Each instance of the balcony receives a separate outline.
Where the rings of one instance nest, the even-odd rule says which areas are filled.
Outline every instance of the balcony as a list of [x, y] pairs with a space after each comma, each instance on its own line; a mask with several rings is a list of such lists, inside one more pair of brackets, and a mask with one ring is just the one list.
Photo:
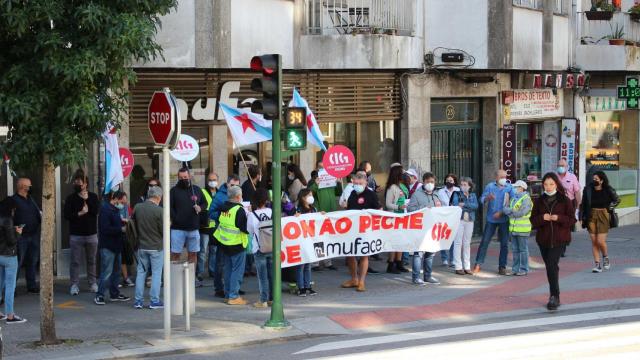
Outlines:
[[[615, 12], [610, 20], [588, 20], [585, 13], [578, 13], [577, 31], [578, 41], [576, 52], [576, 62], [583, 70], [590, 71], [640, 71], [640, 23], [633, 20], [628, 13]], [[622, 31], [621, 36], [613, 36], [617, 29]], [[620, 38], [615, 41], [610, 42], [608, 38]]]
[[307, 31], [307, 35], [333, 35], [356, 34], [381, 34], [405, 36], [413, 36], [415, 32], [416, 0], [305, 0], [305, 15]]

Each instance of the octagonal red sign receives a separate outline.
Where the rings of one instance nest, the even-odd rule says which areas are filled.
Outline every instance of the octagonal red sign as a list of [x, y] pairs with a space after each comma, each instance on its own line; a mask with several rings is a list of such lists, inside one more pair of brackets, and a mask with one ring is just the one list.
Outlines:
[[157, 145], [165, 146], [169, 144], [176, 129], [176, 122], [180, 120], [176, 118], [177, 113], [170, 94], [166, 91], [156, 91], [153, 95], [148, 107], [148, 126], [154, 141]]

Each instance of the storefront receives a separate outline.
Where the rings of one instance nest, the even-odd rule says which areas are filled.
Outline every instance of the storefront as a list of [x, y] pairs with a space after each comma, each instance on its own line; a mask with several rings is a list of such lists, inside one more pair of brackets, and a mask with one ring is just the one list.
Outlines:
[[584, 139], [585, 144], [586, 174], [586, 182], [598, 170], [604, 171], [608, 178], [610, 183], [621, 197], [621, 203], [619, 209], [634, 207], [638, 206], [638, 179], [639, 163], [638, 158], [639, 148], [638, 144], [639, 128], [638, 110], [627, 110], [624, 102], [612, 96], [589, 96], [584, 98], [585, 123], [586, 133]]
[[[221, 113], [216, 115], [216, 104], [219, 100], [231, 106], [248, 106], [257, 94], [250, 90], [250, 80], [258, 75], [250, 72], [137, 70], [138, 82], [131, 89], [129, 140], [137, 167], [131, 179], [131, 193], [135, 197], [147, 179], [159, 173], [160, 149], [153, 145], [146, 123], [147, 105], [153, 91], [168, 86], [178, 99], [182, 115], [182, 133], [190, 135], [196, 139], [200, 146], [200, 155], [190, 163], [198, 184], [204, 183], [204, 176], [212, 168], [223, 178], [232, 172], [246, 176], [240, 158], [240, 150], [247, 162], [258, 164], [263, 168], [263, 174], [269, 174], [269, 166], [271, 159], [271, 143], [249, 146], [238, 149], [229, 135]], [[314, 111], [326, 141], [330, 145], [345, 145], [354, 152], [357, 162], [368, 160], [372, 162], [374, 174], [380, 183], [384, 183], [390, 164], [400, 160], [400, 121], [402, 114], [399, 77], [396, 73], [368, 72], [330, 73], [286, 72], [283, 80], [285, 103], [289, 101], [294, 85]], [[307, 178], [321, 155], [320, 149], [310, 145], [300, 155], [285, 160], [299, 164]], [[176, 173], [180, 163], [172, 161], [172, 176]]]
[[[562, 131], [569, 123], [575, 128], [575, 123], [571, 124], [571, 119], [564, 119], [564, 90], [533, 89], [531, 90], [515, 90], [504, 93], [502, 97], [503, 105], [503, 117], [504, 121], [503, 132], [502, 166], [507, 172], [509, 178], [513, 183], [517, 180], [523, 180], [528, 183], [530, 192], [535, 196], [540, 195], [542, 191], [541, 180], [546, 173], [555, 171], [560, 154]], [[575, 172], [576, 166], [568, 168], [570, 172]], [[574, 164], [578, 162], [574, 159]]]

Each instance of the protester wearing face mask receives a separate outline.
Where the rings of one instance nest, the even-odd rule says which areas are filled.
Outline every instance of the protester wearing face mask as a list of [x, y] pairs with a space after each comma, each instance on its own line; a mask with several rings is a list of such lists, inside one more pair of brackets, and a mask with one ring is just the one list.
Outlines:
[[[442, 207], [442, 202], [435, 190], [436, 177], [432, 173], [428, 172], [423, 175], [423, 187], [414, 193], [408, 207], [408, 211], [413, 212], [425, 208]], [[432, 266], [435, 253], [429, 252], [414, 252], [413, 257], [412, 276], [412, 280], [415, 285], [422, 286], [427, 283], [436, 285], [440, 283], [436, 278], [432, 276]], [[419, 277], [422, 270], [423, 276]]]
[[[371, 189], [367, 187], [367, 175], [360, 170], [355, 176], [353, 181], [354, 185], [354, 189], [351, 193], [347, 202], [347, 210], [354, 210], [375, 209], [379, 210], [382, 208], [375, 192]], [[351, 277], [351, 279], [342, 283], [342, 288], [355, 288], [357, 292], [362, 292], [366, 291], [365, 281], [369, 265], [369, 256], [362, 256], [360, 257], [347, 257], [347, 263]]]
[[[460, 188], [458, 186], [458, 177], [454, 174], [451, 173], [447, 175], [446, 174], [444, 186], [438, 192], [438, 196], [442, 202], [444, 206], [452, 206], [452, 201], [453, 194], [460, 192]], [[454, 243], [449, 250], [442, 250], [440, 253], [443, 266], [447, 266], [451, 265], [453, 268], [453, 249]]]
[[99, 229], [99, 243], [101, 266], [100, 279], [94, 302], [98, 305], [105, 305], [104, 293], [108, 287], [111, 302], [120, 301], [129, 301], [130, 298], [120, 293], [117, 286], [120, 282], [121, 273], [122, 251], [124, 243], [124, 235], [125, 229], [120, 214], [120, 210], [124, 208], [123, 201], [125, 193], [118, 191], [109, 194], [108, 201], [104, 202], [101, 209], [98, 223]]
[[473, 231], [476, 213], [479, 206], [478, 200], [476, 195], [473, 191], [473, 182], [471, 178], [465, 177], [461, 177], [460, 184], [461, 191], [453, 194], [452, 205], [461, 207], [462, 211], [460, 227], [458, 235], [454, 241], [453, 258], [453, 262], [456, 274], [461, 275], [471, 275], [470, 254], [470, 247]]
[[543, 179], [544, 194], [535, 201], [531, 217], [531, 223], [536, 232], [536, 241], [539, 246], [541, 254], [545, 264], [550, 290], [550, 296], [547, 305], [547, 310], [556, 310], [560, 304], [559, 289], [559, 262], [563, 249], [571, 242], [571, 228], [576, 221], [573, 204], [566, 195], [560, 181], [555, 173], [546, 173]]
[[[209, 219], [215, 222], [213, 236], [209, 239], [208, 260], [208, 268], [209, 274], [214, 280], [214, 296], [221, 298], [225, 298], [223, 278], [223, 256], [222, 251], [220, 251], [219, 243], [215, 236], [215, 230], [219, 224], [219, 220], [221, 211], [225, 206], [225, 203], [229, 200], [228, 193], [229, 189], [240, 185], [239, 177], [234, 173], [227, 178], [227, 182], [222, 185], [217, 191], [214, 197], [211, 205], [209, 209]], [[242, 295], [243, 291], [239, 294]]]
[[253, 164], [249, 164], [247, 172], [249, 177], [241, 186], [243, 194], [243, 201], [250, 202], [257, 188], [260, 186], [261, 182], [262, 174], [259, 166]]
[[294, 164], [289, 164], [287, 167], [287, 176], [286, 187], [288, 195], [290, 200], [295, 203], [298, 199], [298, 195], [303, 188], [307, 186], [307, 182], [303, 174], [298, 166]]
[[515, 276], [524, 276], [528, 274], [529, 270], [528, 257], [529, 259], [528, 241], [532, 226], [530, 220], [531, 213], [533, 205], [531, 198], [527, 192], [527, 185], [523, 180], [518, 180], [513, 186], [515, 190], [514, 196], [510, 201], [510, 205], [504, 208], [505, 215], [509, 216], [509, 230], [512, 236], [512, 248], [513, 260], [512, 271]]
[[360, 163], [358, 167], [358, 171], [364, 171], [367, 177], [367, 182], [366, 186], [368, 187], [375, 192], [378, 193], [382, 192], [384, 189], [383, 187], [378, 185], [374, 176], [372, 172], [372, 166], [370, 162], [366, 160]]
[[[558, 161], [556, 173], [561, 182], [566, 194], [569, 199], [573, 202], [574, 208], [579, 209], [581, 204], [582, 198], [581, 189], [579, 181], [575, 174], [569, 170], [567, 164], [567, 160], [561, 159]], [[572, 231], [575, 231], [575, 225], [572, 229]], [[564, 258], [564, 251], [562, 255]]]
[[592, 243], [592, 252], [595, 263], [595, 265], [591, 272], [599, 273], [603, 270], [609, 270], [611, 265], [608, 255], [608, 248], [606, 243], [608, 232], [611, 226], [611, 218], [615, 209], [619, 205], [620, 200], [614, 188], [610, 185], [606, 174], [602, 171], [596, 171], [593, 176], [591, 184], [585, 187], [580, 216], [582, 223], [582, 227], [588, 229]]
[[203, 287], [203, 276], [205, 269], [205, 264], [209, 250], [209, 242], [213, 234], [216, 222], [209, 218], [209, 212], [218, 187], [218, 175], [214, 172], [212, 172], [207, 175], [207, 180], [205, 186], [201, 191], [206, 203], [206, 208], [201, 212], [200, 235], [200, 250], [198, 253], [196, 268], [196, 287]]
[[[296, 269], [297, 278], [298, 296], [305, 297], [308, 295], [313, 296], [317, 294], [311, 287], [311, 263], [300, 265]], [[304, 189], [300, 191], [298, 198], [298, 205], [296, 211], [296, 216], [303, 214], [313, 213], [317, 212], [316, 208], [312, 205], [316, 202], [310, 189]]]
[[[86, 261], [86, 266], [87, 278], [91, 292], [95, 293], [98, 289], [96, 274], [96, 262], [98, 243], [97, 219], [100, 207], [100, 202], [97, 194], [88, 191], [88, 179], [83, 172], [78, 171], [73, 179], [74, 192], [67, 197], [64, 206], [64, 218], [69, 221], [70, 247], [71, 252], [70, 271], [70, 280], [71, 284], [70, 291], [70, 295], [78, 295], [80, 291], [79, 285], [80, 265]], [[84, 252], [85, 259], [82, 258]]]
[[485, 260], [487, 250], [493, 236], [497, 230], [500, 244], [499, 265], [498, 273], [501, 275], [508, 275], [506, 268], [509, 249], [509, 226], [507, 216], [503, 214], [503, 209], [513, 195], [513, 188], [507, 180], [507, 172], [499, 169], [496, 173], [496, 181], [491, 183], [486, 186], [480, 200], [482, 204], [488, 205], [487, 210], [487, 222], [481, 243], [478, 249], [475, 261], [474, 273], [478, 273]]
[[181, 168], [178, 172], [178, 183], [170, 191], [171, 242], [171, 261], [178, 261], [185, 245], [188, 252], [188, 263], [196, 263], [197, 255], [200, 250], [200, 236], [199, 231], [201, 214], [207, 207], [202, 191], [198, 186], [191, 183], [190, 174], [188, 168]]

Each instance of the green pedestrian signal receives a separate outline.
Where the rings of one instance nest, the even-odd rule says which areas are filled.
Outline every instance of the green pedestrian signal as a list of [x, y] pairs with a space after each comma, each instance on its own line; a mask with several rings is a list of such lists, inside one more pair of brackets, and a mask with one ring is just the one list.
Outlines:
[[296, 151], [304, 150], [307, 144], [306, 129], [302, 128], [289, 128], [285, 130], [285, 150]]

